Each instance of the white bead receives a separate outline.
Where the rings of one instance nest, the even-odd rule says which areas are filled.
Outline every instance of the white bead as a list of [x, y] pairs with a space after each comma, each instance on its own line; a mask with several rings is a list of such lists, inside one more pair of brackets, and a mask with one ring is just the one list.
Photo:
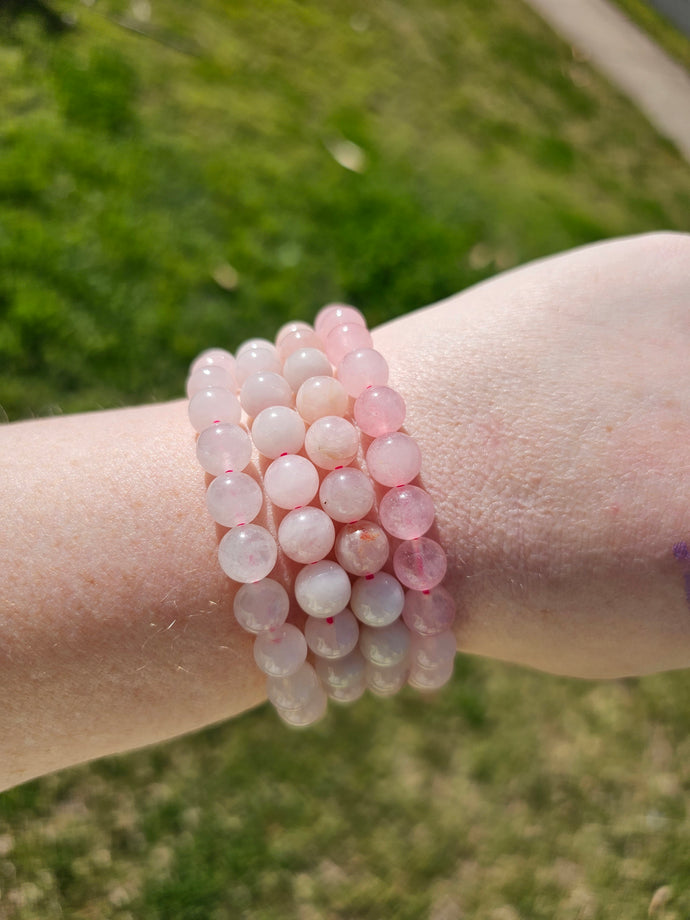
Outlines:
[[346, 468], [329, 473], [324, 479], [319, 490], [319, 498], [322, 508], [335, 521], [343, 523], [351, 523], [359, 520], [367, 514], [373, 505], [375, 496], [374, 489], [371, 479], [360, 470], [352, 468]]
[[265, 528], [253, 523], [231, 529], [221, 540], [218, 551], [219, 562], [223, 570], [232, 580], [243, 583], [259, 581], [269, 575], [277, 560], [277, 547], [274, 539]]
[[261, 371], [248, 376], [242, 385], [240, 392], [240, 404], [249, 417], [254, 418], [262, 411], [273, 406], [290, 406], [293, 399], [292, 391], [287, 381], [278, 373], [267, 371]]
[[280, 626], [286, 621], [289, 611], [290, 603], [288, 593], [281, 584], [271, 578], [264, 578], [260, 581], [242, 585], [236, 593], [233, 604], [234, 615], [241, 626], [249, 632], [256, 633]]
[[374, 575], [357, 579], [352, 587], [351, 608], [359, 620], [367, 625], [378, 627], [386, 626], [398, 618], [403, 608], [404, 602], [404, 592], [402, 587], [394, 577], [384, 572], [379, 572]]
[[306, 641], [302, 633], [296, 626], [287, 623], [279, 627], [259, 633], [254, 641], [254, 657], [257, 664], [264, 673], [277, 677], [285, 677], [295, 673], [299, 669], [306, 659], [307, 649]]
[[432, 669], [436, 667], [442, 662], [453, 661], [456, 653], [457, 645], [456, 636], [450, 629], [442, 633], [431, 636], [421, 636], [415, 633], [411, 634], [410, 656], [412, 663], [416, 663], [423, 668]]
[[304, 628], [306, 641], [311, 650], [315, 655], [325, 658], [340, 658], [350, 653], [357, 645], [359, 634], [359, 625], [357, 620], [350, 610], [346, 608], [339, 613], [332, 617], [325, 618], [308, 617]]
[[285, 406], [273, 406], [258, 413], [253, 422], [251, 430], [252, 438], [257, 449], [262, 455], [270, 459], [274, 459], [284, 454], [297, 454], [301, 449], [304, 443], [305, 433], [305, 424], [299, 414], [294, 410]]
[[306, 703], [301, 707], [294, 709], [285, 709], [276, 705], [276, 711], [280, 718], [285, 722], [296, 727], [303, 727], [313, 724], [321, 719], [325, 715], [327, 708], [327, 697], [324, 688], [319, 684], [317, 684]]
[[279, 457], [272, 462], [266, 471], [264, 478], [264, 488], [271, 501], [278, 507], [289, 510], [309, 504], [316, 494], [319, 487], [319, 478], [317, 470], [308, 459], [297, 455], [287, 455]]
[[415, 662], [412, 662], [408, 679], [409, 684], [416, 689], [422, 691], [432, 691], [438, 689], [447, 683], [452, 677], [454, 665], [454, 661], [451, 659], [439, 662], [434, 668], [424, 668]]
[[284, 677], [268, 676], [267, 681], [267, 694], [270, 701], [277, 707], [287, 710], [292, 710], [300, 708], [306, 705], [319, 685], [319, 681], [314, 668], [305, 661], [294, 674]]
[[341, 383], [331, 376], [317, 376], [309, 379], [302, 384], [297, 392], [296, 401], [296, 408], [307, 424], [311, 424], [323, 416], [344, 416], [348, 407], [348, 396]]
[[316, 420], [307, 430], [304, 444], [306, 453], [315, 465], [322, 469], [331, 470], [349, 465], [357, 454], [359, 446], [359, 435], [357, 429], [349, 422], [340, 416], [326, 416]]
[[283, 518], [278, 529], [278, 541], [285, 554], [291, 559], [304, 565], [317, 562], [327, 556], [333, 547], [335, 539], [335, 530], [332, 520], [321, 510], [312, 506], [307, 506], [292, 511]]
[[301, 348], [290, 355], [284, 362], [282, 372], [295, 394], [306, 380], [316, 376], [333, 376], [333, 371], [329, 360], [323, 352], [315, 348]]
[[208, 510], [213, 520], [225, 527], [235, 527], [249, 523], [255, 519], [259, 512], [263, 503], [263, 493], [257, 482], [250, 476], [242, 472], [228, 472], [216, 477], [209, 485], [206, 495], [206, 502]]
[[239, 351], [236, 361], [235, 374], [237, 383], [241, 386], [249, 376], [255, 373], [268, 372], [281, 373], [281, 363], [273, 346], [269, 347], [263, 345], [255, 348], [248, 348], [240, 353]]
[[400, 618], [387, 626], [376, 628], [369, 626], [362, 626], [360, 633], [359, 648], [365, 658], [374, 664], [386, 667], [398, 664], [407, 660], [410, 647], [410, 632]]
[[222, 423], [239, 423], [241, 416], [241, 406], [235, 394], [226, 389], [219, 387], [211, 387], [196, 393], [190, 400], [188, 406], [189, 421], [198, 433], [215, 424]]
[[317, 674], [322, 682], [329, 697], [341, 702], [351, 702], [357, 699], [364, 693], [366, 686], [365, 660], [359, 650], [355, 649], [345, 657], [337, 659], [316, 658], [314, 664]]
[[351, 584], [347, 573], [337, 564], [328, 560], [323, 560], [302, 568], [295, 580], [294, 591], [297, 602], [304, 611], [312, 616], [324, 618], [334, 616], [346, 607], [350, 598]]
[[187, 397], [190, 398], [201, 390], [213, 387], [219, 387], [235, 391], [236, 386], [233, 374], [227, 368], [215, 365], [208, 365], [196, 369], [188, 378], [186, 384], [186, 389]]
[[239, 471], [244, 470], [251, 460], [252, 451], [251, 440], [246, 431], [237, 424], [227, 423], [221, 423], [205, 429], [201, 432], [197, 441], [196, 450], [198, 461], [204, 470], [214, 476], [234, 470]]
[[378, 696], [391, 696], [397, 693], [407, 681], [410, 670], [407, 660], [391, 666], [383, 666], [367, 661], [365, 668], [367, 687]]

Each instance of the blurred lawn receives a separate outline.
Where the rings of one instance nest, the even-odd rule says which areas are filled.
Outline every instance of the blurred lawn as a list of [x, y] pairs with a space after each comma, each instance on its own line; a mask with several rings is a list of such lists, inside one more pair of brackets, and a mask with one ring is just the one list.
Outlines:
[[[528, 259], [610, 236], [663, 228], [690, 229], [690, 168], [630, 105], [515, 0], [342, 2], [92, 1], [55, 4], [72, 26], [52, 31], [39, 16], [0, 14], [0, 402], [10, 419], [179, 396], [189, 358], [208, 344], [233, 345], [336, 298], [361, 305], [374, 323], [422, 305]], [[264, 708], [198, 736], [33, 782], [0, 797], [0, 920], [22, 918], [377, 920], [381, 918], [610, 920], [643, 918], [656, 891], [652, 916], [666, 920], [690, 916], [690, 828], [685, 806], [690, 783], [690, 674], [591, 685], [552, 678], [489, 662], [461, 658], [451, 689], [429, 702], [412, 693], [332, 711], [325, 723], [307, 734], [286, 732]]]

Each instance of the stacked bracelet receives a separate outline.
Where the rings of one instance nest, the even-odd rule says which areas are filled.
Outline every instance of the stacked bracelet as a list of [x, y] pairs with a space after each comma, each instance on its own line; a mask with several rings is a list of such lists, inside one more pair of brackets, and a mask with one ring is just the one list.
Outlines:
[[[407, 683], [421, 690], [436, 690], [450, 679], [455, 652], [453, 598], [441, 585], [447, 567], [443, 547], [426, 535], [434, 521], [434, 502], [425, 490], [416, 484], [422, 461], [417, 442], [402, 431], [406, 403], [388, 384], [388, 365], [375, 349], [363, 315], [352, 306], [328, 305], [319, 312], [313, 327], [299, 321], [285, 325], [273, 343], [261, 338], [243, 343], [234, 356], [221, 348], [205, 351], [192, 363], [187, 382], [190, 421], [198, 433], [197, 456], [203, 469], [214, 477], [205, 496], [211, 518], [228, 529], [219, 544], [219, 563], [228, 577], [241, 585], [234, 598], [234, 614], [243, 628], [255, 635], [254, 658], [267, 677], [267, 694], [284, 722], [308, 725], [324, 715], [328, 696], [343, 703], [358, 699], [367, 687], [378, 695], [391, 695]], [[271, 576], [281, 553], [301, 566], [294, 582], [294, 599], [307, 617], [303, 632], [289, 620], [291, 601], [285, 586]], [[266, 500], [285, 513], [274, 538], [266, 528], [253, 523]], [[247, 471], [256, 450], [263, 459], [263, 487]]]

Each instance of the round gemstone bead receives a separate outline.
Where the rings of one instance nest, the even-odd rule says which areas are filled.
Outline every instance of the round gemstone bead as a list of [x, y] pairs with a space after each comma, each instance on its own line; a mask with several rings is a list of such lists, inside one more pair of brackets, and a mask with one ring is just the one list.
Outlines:
[[285, 361], [283, 368], [283, 375], [295, 393], [299, 390], [300, 386], [309, 379], [316, 376], [333, 376], [331, 363], [323, 352], [315, 348], [300, 348], [292, 353]]
[[297, 672], [305, 661], [307, 652], [307, 646], [303, 634], [295, 625], [287, 624], [259, 633], [254, 640], [254, 657], [257, 664], [264, 673], [276, 677], [286, 677]]
[[454, 663], [452, 659], [440, 662], [435, 667], [429, 668], [425, 668], [414, 662], [412, 662], [408, 679], [409, 684], [416, 689], [422, 691], [431, 691], [439, 689], [449, 681], [453, 673]]
[[291, 559], [304, 565], [317, 562], [325, 557], [332, 549], [335, 538], [335, 529], [332, 521], [325, 512], [312, 506], [307, 506], [290, 512], [281, 521], [278, 531], [278, 541], [285, 554]]
[[197, 441], [196, 450], [198, 460], [203, 469], [212, 475], [217, 476], [224, 472], [235, 470], [240, 471], [246, 468], [251, 459], [252, 449], [250, 437], [245, 430], [238, 425], [229, 423], [221, 423], [205, 429], [201, 432]]
[[219, 387], [235, 391], [236, 386], [233, 374], [227, 368], [216, 365], [207, 365], [199, 368], [192, 373], [188, 378], [186, 384], [186, 390], [188, 398], [190, 398], [201, 390], [213, 387]]
[[305, 661], [297, 671], [290, 675], [283, 677], [269, 676], [266, 683], [268, 698], [275, 706], [285, 710], [292, 710], [304, 707], [309, 701], [319, 687], [319, 680], [313, 667]]
[[375, 496], [373, 486], [368, 476], [359, 470], [350, 468], [330, 472], [324, 479], [319, 490], [319, 498], [322, 508], [335, 521], [345, 523], [353, 522], [358, 520], [368, 513], [373, 505]]
[[354, 417], [357, 424], [364, 433], [373, 437], [378, 437], [398, 430], [404, 422], [406, 411], [405, 403], [401, 396], [394, 390], [386, 386], [372, 386], [361, 393], [356, 400], [354, 406]]
[[406, 540], [398, 546], [393, 556], [393, 567], [396, 575], [402, 584], [409, 588], [420, 591], [429, 590], [437, 586], [444, 578], [447, 567], [447, 560], [445, 552], [437, 542], [426, 537], [420, 537], [413, 540]]
[[455, 618], [455, 603], [451, 595], [443, 586], [440, 585], [428, 592], [423, 592], [411, 590], [407, 590], [402, 615], [403, 620], [411, 631], [422, 636], [434, 636], [451, 629]]
[[282, 365], [274, 347], [271, 345], [270, 350], [267, 345], [261, 345], [257, 347], [248, 347], [243, 351], [238, 351], [236, 361], [235, 376], [240, 387], [250, 375], [257, 373], [264, 372], [280, 373]]
[[350, 602], [350, 607], [359, 620], [364, 624], [376, 627], [386, 626], [396, 620], [402, 611], [404, 603], [404, 591], [398, 581], [392, 576], [383, 572], [379, 572], [374, 575], [357, 579], [352, 587]]
[[277, 354], [277, 350], [273, 342], [265, 338], [257, 337], [245, 341], [240, 344], [236, 350], [236, 358], [238, 358], [246, 352], [261, 349], [267, 350], [273, 354]]
[[405, 661], [389, 666], [383, 666], [367, 661], [365, 667], [367, 686], [376, 695], [385, 697], [395, 695], [406, 683], [409, 673], [409, 664]]
[[308, 323], [303, 321], [292, 321], [285, 324], [281, 327], [276, 335], [275, 343], [277, 348], [279, 347], [284, 338], [294, 332], [302, 330], [311, 330], [312, 326]]
[[292, 404], [293, 396], [292, 389], [286, 380], [279, 374], [272, 372], [265, 371], [252, 374], [245, 380], [240, 391], [240, 402], [245, 412], [252, 418], [256, 417], [263, 410], [277, 405], [288, 406]]
[[359, 625], [357, 620], [350, 610], [346, 608], [334, 616], [325, 618], [308, 617], [305, 626], [305, 637], [309, 647], [315, 655], [330, 659], [341, 658], [350, 653], [357, 645], [359, 634]]
[[251, 522], [258, 514], [263, 503], [263, 493], [257, 482], [250, 476], [242, 472], [228, 472], [220, 475], [211, 482], [206, 493], [206, 502], [208, 510], [213, 520], [226, 527], [235, 527]]
[[323, 343], [320, 337], [313, 329], [300, 329], [292, 332], [283, 337], [278, 348], [279, 355], [284, 362], [295, 352], [301, 349], [308, 348], [314, 348], [323, 350]]
[[362, 348], [348, 353], [343, 357], [336, 369], [336, 375], [343, 385], [350, 396], [359, 397], [367, 388], [387, 384], [389, 371], [386, 361], [379, 352], [371, 348]]
[[305, 427], [303, 420], [297, 412], [287, 406], [280, 405], [267, 408], [257, 414], [252, 424], [252, 438], [257, 449], [261, 454], [270, 459], [274, 459], [284, 454], [297, 454], [301, 449], [304, 443]]
[[417, 665], [423, 668], [432, 669], [444, 662], [453, 661], [456, 653], [457, 643], [455, 635], [451, 629], [433, 636], [421, 636], [417, 634], [411, 634], [410, 651], [410, 660], [412, 664]]
[[407, 484], [419, 474], [421, 467], [421, 453], [419, 447], [414, 439], [401, 432], [394, 432], [374, 439], [368, 449], [366, 456], [366, 463], [370, 474], [375, 481], [385, 486], [394, 486]]
[[348, 407], [348, 396], [341, 383], [331, 376], [322, 375], [310, 378], [301, 385], [297, 393], [296, 400], [297, 409], [304, 420], [309, 424], [324, 416], [344, 416]]
[[294, 591], [297, 602], [304, 611], [312, 616], [323, 618], [331, 617], [344, 610], [350, 600], [351, 584], [347, 573], [337, 564], [327, 559], [305, 566], [298, 574], [295, 580]]
[[366, 688], [365, 660], [359, 650], [355, 649], [346, 656], [338, 659], [316, 658], [314, 664], [315, 669], [329, 697], [341, 702], [351, 702], [359, 698], [364, 692]]
[[218, 387], [211, 387], [196, 393], [190, 400], [188, 410], [190, 421], [195, 430], [200, 433], [206, 428], [219, 423], [224, 422], [236, 424], [240, 421], [241, 415], [240, 403], [235, 394], [224, 388]]
[[274, 567], [277, 559], [277, 546], [271, 534], [263, 527], [252, 523], [230, 529], [221, 540], [219, 545], [218, 556], [221, 567], [228, 577], [237, 582], [245, 583], [258, 581], [266, 577]]
[[366, 327], [366, 320], [363, 314], [356, 308], [350, 305], [337, 303], [325, 305], [317, 314], [314, 323], [314, 328], [324, 340], [330, 331], [338, 325], [345, 323], [359, 324]]
[[392, 536], [404, 540], [408, 540], [422, 536], [431, 526], [434, 520], [435, 512], [433, 501], [427, 492], [417, 486], [407, 485], [393, 488], [386, 493], [381, 500], [379, 507], [379, 518], [383, 526]]
[[383, 529], [376, 523], [366, 520], [361, 520], [355, 523], [347, 524], [339, 531], [335, 546], [335, 552], [338, 563], [349, 573], [358, 576], [362, 576], [378, 572], [385, 564], [388, 559], [390, 549], [389, 542]]
[[359, 436], [357, 430], [350, 422], [339, 416], [325, 416], [314, 421], [307, 430], [304, 444], [307, 455], [314, 464], [322, 469], [330, 470], [349, 465], [357, 454], [359, 446]]
[[190, 367], [189, 372], [190, 377], [199, 368], [213, 365], [223, 367], [234, 376], [235, 360], [232, 354], [225, 349], [217, 348], [211, 348], [202, 352], [195, 358]]
[[373, 343], [372, 337], [367, 328], [359, 323], [343, 323], [331, 329], [325, 339], [325, 347], [326, 353], [333, 365], [337, 366], [349, 352], [365, 348], [371, 348]]
[[301, 707], [294, 709], [287, 709], [277, 706], [276, 710], [280, 718], [286, 723], [296, 727], [304, 727], [313, 724], [321, 719], [325, 715], [327, 708], [327, 696], [325, 691], [320, 682], [312, 693], [307, 702]]
[[264, 478], [264, 488], [270, 500], [278, 507], [289, 510], [309, 504], [316, 494], [319, 487], [319, 477], [316, 468], [307, 458], [292, 454], [277, 457], [270, 465], [266, 471]]
[[289, 611], [290, 603], [288, 593], [281, 584], [270, 578], [264, 578], [259, 581], [242, 585], [236, 593], [233, 604], [234, 614], [239, 624], [248, 632], [257, 633], [281, 626], [286, 621]]
[[407, 661], [410, 645], [410, 632], [402, 621], [398, 619], [387, 626], [376, 628], [369, 626], [363, 626], [360, 631], [359, 648], [366, 660], [383, 667], [389, 667]]

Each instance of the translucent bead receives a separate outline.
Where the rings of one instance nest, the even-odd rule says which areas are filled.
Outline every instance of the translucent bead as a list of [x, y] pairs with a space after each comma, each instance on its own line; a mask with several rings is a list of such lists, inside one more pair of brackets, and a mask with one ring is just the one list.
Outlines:
[[454, 667], [453, 659], [441, 662], [432, 668], [425, 668], [413, 662], [410, 667], [408, 682], [411, 686], [420, 691], [433, 691], [438, 689], [448, 683], [452, 676]]
[[242, 585], [236, 593], [233, 604], [234, 614], [239, 624], [248, 632], [257, 633], [284, 625], [288, 615], [290, 604], [289, 597], [286, 590], [281, 584], [270, 578], [264, 578], [260, 581]]
[[190, 398], [201, 390], [213, 387], [219, 387], [235, 391], [236, 386], [233, 374], [226, 368], [214, 365], [203, 366], [194, 371], [187, 379], [186, 388], [187, 397]]
[[250, 418], [254, 418], [264, 409], [279, 405], [290, 406], [293, 400], [293, 394], [290, 385], [280, 374], [267, 371], [263, 371], [249, 375], [242, 386], [240, 392], [240, 402], [244, 410]]
[[285, 554], [291, 559], [304, 565], [314, 563], [328, 555], [333, 546], [335, 538], [335, 530], [332, 520], [320, 509], [308, 506], [289, 512], [281, 521], [278, 531], [278, 541]]
[[305, 704], [299, 708], [293, 709], [286, 709], [277, 706], [276, 711], [280, 718], [286, 723], [296, 727], [305, 727], [313, 724], [323, 718], [327, 710], [327, 696], [323, 687], [319, 683]]
[[384, 527], [392, 536], [404, 540], [420, 537], [430, 528], [434, 520], [435, 512], [433, 501], [426, 491], [413, 485], [407, 485], [392, 488], [384, 495], [379, 505], [379, 519]]
[[410, 630], [422, 636], [434, 636], [451, 629], [455, 618], [456, 608], [455, 602], [451, 595], [443, 586], [439, 585], [428, 593], [410, 590], [406, 591], [405, 602], [402, 617]]
[[224, 422], [237, 424], [241, 417], [241, 405], [235, 394], [224, 388], [213, 387], [198, 392], [191, 398], [188, 407], [188, 412], [191, 424], [198, 433], [213, 425]]
[[371, 335], [366, 327], [358, 323], [343, 323], [332, 328], [325, 339], [325, 348], [327, 356], [333, 365], [337, 366], [349, 352], [372, 347], [373, 341]]
[[263, 527], [253, 524], [232, 528], [221, 540], [218, 551], [218, 556], [221, 567], [228, 577], [237, 582], [245, 583], [258, 581], [266, 577], [274, 567], [277, 559], [277, 546], [271, 534]]
[[405, 403], [401, 396], [394, 390], [386, 386], [372, 386], [360, 394], [354, 404], [354, 418], [361, 430], [372, 437], [376, 437], [396, 431], [402, 426], [406, 413]]
[[319, 680], [313, 667], [305, 661], [296, 672], [288, 676], [282, 677], [269, 676], [266, 683], [267, 689], [267, 696], [273, 705], [284, 710], [291, 710], [298, 709], [306, 705], [320, 686]]
[[312, 616], [323, 618], [331, 617], [344, 610], [350, 600], [351, 584], [347, 573], [337, 564], [329, 560], [324, 560], [304, 567], [298, 574], [295, 580], [294, 591], [297, 602], [304, 611]]
[[366, 515], [373, 505], [375, 496], [373, 485], [369, 477], [360, 470], [348, 468], [329, 473], [324, 479], [319, 490], [319, 498], [322, 508], [334, 521], [346, 523], [357, 521]]
[[420, 537], [413, 540], [406, 540], [398, 546], [393, 556], [393, 567], [396, 575], [402, 584], [409, 588], [420, 591], [429, 590], [437, 586], [444, 578], [447, 567], [447, 560], [445, 552], [437, 542], [426, 537]]
[[281, 326], [281, 327], [276, 335], [275, 344], [277, 349], [284, 338], [293, 332], [304, 330], [311, 330], [312, 326], [308, 323], [303, 321], [292, 321]]
[[337, 366], [336, 375], [343, 385], [350, 396], [357, 398], [369, 387], [387, 384], [389, 373], [388, 366], [383, 356], [377, 351], [371, 348], [363, 348], [346, 354]]
[[346, 608], [334, 616], [325, 618], [308, 617], [304, 629], [306, 641], [309, 647], [315, 655], [330, 659], [341, 658], [350, 653], [357, 645], [359, 634], [359, 625], [357, 620], [350, 610]]
[[305, 661], [307, 652], [307, 646], [303, 634], [295, 625], [287, 624], [259, 633], [254, 640], [254, 658], [259, 668], [266, 674], [276, 677], [285, 677], [295, 673]]
[[355, 523], [346, 524], [339, 532], [335, 545], [335, 552], [337, 561], [348, 573], [358, 576], [363, 576], [377, 572], [384, 566], [388, 559], [390, 550], [388, 539], [383, 529], [376, 523], [366, 520], [361, 520]]
[[350, 602], [350, 607], [359, 620], [365, 624], [376, 627], [386, 626], [396, 620], [402, 611], [404, 603], [404, 591], [398, 581], [392, 576], [383, 572], [379, 572], [374, 575], [357, 579], [352, 587]]
[[395, 665], [389, 666], [383, 666], [367, 661], [365, 667], [367, 686], [376, 695], [385, 697], [394, 695], [401, 690], [407, 681], [410, 669], [406, 660]]
[[235, 357], [237, 358], [247, 352], [258, 349], [264, 349], [274, 354], [277, 354], [277, 349], [273, 342], [265, 338], [257, 337], [245, 341], [240, 344], [236, 350]]
[[309, 504], [316, 494], [319, 487], [319, 477], [316, 468], [307, 458], [292, 454], [277, 457], [270, 465], [266, 471], [264, 478], [264, 488], [270, 500], [278, 507], [289, 510]]
[[421, 468], [421, 452], [415, 440], [407, 435], [400, 432], [394, 432], [374, 439], [368, 449], [366, 456], [366, 464], [372, 478], [382, 485], [391, 487], [408, 483], [418, 475]]
[[351, 323], [366, 326], [366, 320], [363, 314], [356, 308], [350, 305], [337, 303], [325, 305], [317, 314], [314, 323], [314, 328], [324, 340], [329, 332], [338, 325], [345, 323]]
[[337, 659], [316, 658], [314, 664], [315, 669], [329, 697], [340, 702], [352, 702], [360, 697], [366, 688], [365, 660], [359, 651], [355, 649], [345, 657]]
[[229, 351], [219, 348], [211, 348], [202, 352], [195, 358], [190, 367], [189, 372], [190, 376], [200, 368], [213, 365], [222, 367], [234, 375], [235, 361], [234, 357]]
[[332, 470], [349, 465], [357, 454], [360, 442], [358, 430], [349, 422], [340, 416], [324, 416], [311, 424], [306, 433], [304, 447], [309, 458], [316, 466], [326, 470]]
[[319, 376], [333, 376], [333, 371], [329, 360], [323, 352], [315, 348], [302, 348], [293, 352], [286, 360], [283, 366], [283, 375], [290, 385], [294, 392], [297, 392], [302, 384], [312, 377]]
[[410, 659], [411, 663], [427, 669], [434, 668], [444, 662], [453, 661], [457, 650], [457, 640], [451, 629], [433, 636], [421, 636], [415, 633], [411, 634], [410, 651]]
[[348, 396], [341, 383], [332, 377], [323, 375], [310, 378], [301, 385], [296, 395], [296, 407], [300, 414], [307, 424], [311, 424], [319, 418], [325, 416], [344, 416], [348, 407]]
[[284, 362], [295, 352], [301, 349], [308, 348], [312, 348], [323, 350], [324, 345], [319, 335], [312, 329], [300, 329], [287, 334], [282, 340], [278, 348], [279, 355]]
[[250, 347], [243, 351], [238, 351], [236, 360], [235, 377], [240, 387], [248, 377], [255, 373], [266, 372], [280, 373], [282, 364], [272, 344], [270, 346]]
[[221, 423], [205, 429], [201, 432], [197, 441], [196, 450], [198, 460], [203, 469], [212, 475], [217, 476], [224, 472], [234, 470], [239, 471], [244, 470], [251, 460], [252, 450], [250, 437], [244, 429], [235, 424]]
[[286, 406], [273, 406], [260, 411], [254, 419], [251, 430], [252, 438], [257, 449], [262, 455], [270, 459], [274, 459], [284, 454], [297, 454], [301, 449], [304, 443], [305, 427], [304, 421], [296, 411]]
[[369, 626], [363, 626], [360, 631], [359, 648], [366, 660], [384, 667], [389, 667], [407, 661], [410, 647], [410, 633], [402, 620], [398, 619], [387, 626], [376, 628]]
[[236, 527], [251, 522], [258, 514], [263, 503], [263, 493], [258, 483], [250, 476], [242, 472], [230, 472], [221, 474], [210, 483], [206, 493], [206, 502], [208, 510], [213, 520], [226, 527]]

